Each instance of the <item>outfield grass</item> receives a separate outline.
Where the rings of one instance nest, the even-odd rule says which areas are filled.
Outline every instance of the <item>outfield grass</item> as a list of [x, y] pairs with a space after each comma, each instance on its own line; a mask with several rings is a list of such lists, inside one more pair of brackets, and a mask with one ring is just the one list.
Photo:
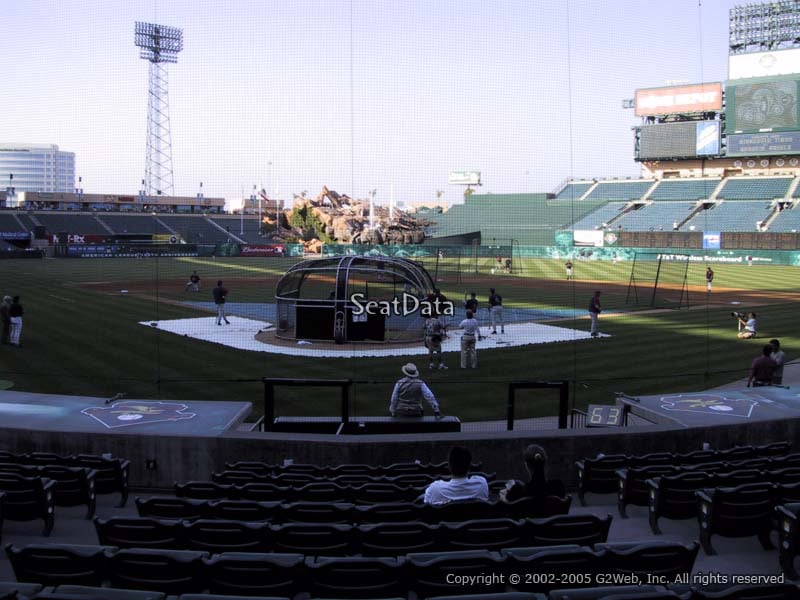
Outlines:
[[[248, 352], [165, 333], [137, 322], [204, 316], [210, 313], [177, 304], [185, 300], [211, 301], [211, 289], [218, 278], [229, 281], [230, 302], [272, 302], [276, 281], [295, 260], [287, 259], [61, 259], [0, 261], [0, 293], [21, 295], [25, 311], [22, 349], [0, 346], [0, 377], [14, 381], [16, 390], [101, 396], [125, 392], [131, 397], [261, 401], [261, 377], [351, 378], [358, 381], [353, 394], [355, 414], [385, 414], [392, 385], [408, 358], [321, 359]], [[441, 291], [458, 302], [472, 290], [484, 304], [490, 286], [504, 295], [506, 307], [545, 307], [585, 309], [592, 288], [602, 289], [605, 314], [600, 328], [612, 337], [480, 351], [478, 371], [460, 371], [456, 352], [445, 357], [452, 369], [424, 376], [442, 402], [443, 410], [467, 420], [504, 419], [507, 382], [519, 379], [577, 380], [572, 401], [578, 408], [590, 402], [611, 402], [614, 389], [635, 395], [703, 389], [744, 377], [752, 358], [760, 352], [761, 341], [738, 341], [731, 310], [750, 310], [749, 304], [717, 303], [703, 291], [705, 264], [690, 264], [689, 273], [691, 310], [651, 311], [625, 305], [631, 263], [576, 262], [576, 282], [555, 286], [565, 278], [562, 260], [526, 259], [523, 276], [456, 273], [456, 260], [440, 263]], [[798, 304], [790, 294], [800, 294], [798, 267], [715, 265], [715, 290], [732, 287], [771, 293], [754, 308], [758, 312], [761, 338], [779, 337], [790, 359], [800, 346], [797, 322]], [[279, 412], [286, 414], [336, 414], [338, 407], [334, 392], [288, 390], [279, 397]], [[540, 400], [521, 403], [517, 415], [530, 416], [553, 413], [554, 404]], [[200, 294], [185, 293], [183, 286], [194, 268], [201, 274], [203, 289]], [[578, 318], [558, 322], [562, 326], [587, 331], [589, 320]]]

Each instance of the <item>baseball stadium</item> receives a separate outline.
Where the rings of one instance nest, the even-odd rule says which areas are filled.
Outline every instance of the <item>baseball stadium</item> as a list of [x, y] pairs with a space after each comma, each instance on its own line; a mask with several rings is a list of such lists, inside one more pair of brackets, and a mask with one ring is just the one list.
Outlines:
[[[460, 198], [449, 206], [430, 199], [413, 210], [394, 187], [390, 205], [375, 205], [375, 194], [339, 193], [329, 187], [281, 199], [272, 186], [254, 190], [232, 211], [230, 197], [175, 194], [165, 63], [175, 63], [184, 46], [182, 29], [136, 21], [136, 45], [149, 66], [146, 175], [137, 194], [85, 193], [71, 158], [56, 147], [0, 143], [0, 273], [3, 326], [0, 369], [0, 532], [6, 545], [0, 561], [0, 599], [144, 599], [339, 598], [598, 600], [651, 598], [765, 600], [800, 599], [800, 387], [798, 311], [800, 298], [800, 0], [731, 5], [729, 15], [725, 80], [700, 80], [614, 90], [636, 117], [628, 137], [637, 175], [575, 176], [584, 149], [575, 145], [555, 187], [531, 191], [482, 192], [488, 172], [450, 171], [448, 182]], [[488, 495], [430, 502], [432, 487], [483, 478]], [[410, 415], [396, 408], [409, 381], [422, 390]], [[58, 163], [59, 177], [38, 178], [37, 155], [43, 172]], [[549, 477], [531, 471], [529, 448]], [[462, 480], [458, 452], [474, 474]], [[526, 497], [508, 500], [525, 481]]]

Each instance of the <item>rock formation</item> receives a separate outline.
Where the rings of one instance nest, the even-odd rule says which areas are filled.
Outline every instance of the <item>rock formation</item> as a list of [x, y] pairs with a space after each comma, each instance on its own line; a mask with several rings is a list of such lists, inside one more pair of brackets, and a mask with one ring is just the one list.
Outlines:
[[409, 215], [405, 211], [395, 208], [392, 220], [388, 207], [374, 205], [374, 229], [369, 228], [369, 200], [355, 200], [324, 187], [315, 200], [296, 195], [294, 209], [279, 214], [279, 223], [273, 238], [279, 242], [298, 240], [304, 241], [308, 252], [319, 252], [323, 243], [364, 244], [418, 244], [423, 242], [425, 229], [432, 222]]

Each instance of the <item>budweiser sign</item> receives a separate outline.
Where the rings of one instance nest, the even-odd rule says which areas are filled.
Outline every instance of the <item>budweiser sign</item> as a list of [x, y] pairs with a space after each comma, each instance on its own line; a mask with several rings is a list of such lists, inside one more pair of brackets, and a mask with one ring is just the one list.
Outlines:
[[284, 245], [247, 245], [240, 248], [240, 256], [282, 256], [284, 253]]

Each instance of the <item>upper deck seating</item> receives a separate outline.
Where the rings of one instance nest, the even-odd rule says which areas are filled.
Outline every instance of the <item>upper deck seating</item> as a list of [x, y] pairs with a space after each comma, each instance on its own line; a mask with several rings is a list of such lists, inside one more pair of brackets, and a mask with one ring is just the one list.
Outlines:
[[792, 177], [773, 177], [767, 178], [739, 177], [733, 177], [727, 179], [716, 197], [727, 200], [753, 200], [760, 199], [771, 200], [777, 198], [783, 198], [786, 194], [792, 181]]
[[695, 201], [699, 199], [708, 199], [713, 193], [720, 181], [720, 178], [701, 178], [699, 179], [666, 179], [659, 182], [659, 183], [649, 195], [647, 199], [656, 201], [665, 200], [672, 200]]
[[653, 184], [652, 180], [646, 181], [602, 181], [598, 183], [585, 199], [588, 200], [600, 200], [625, 201], [635, 200], [641, 198]]

